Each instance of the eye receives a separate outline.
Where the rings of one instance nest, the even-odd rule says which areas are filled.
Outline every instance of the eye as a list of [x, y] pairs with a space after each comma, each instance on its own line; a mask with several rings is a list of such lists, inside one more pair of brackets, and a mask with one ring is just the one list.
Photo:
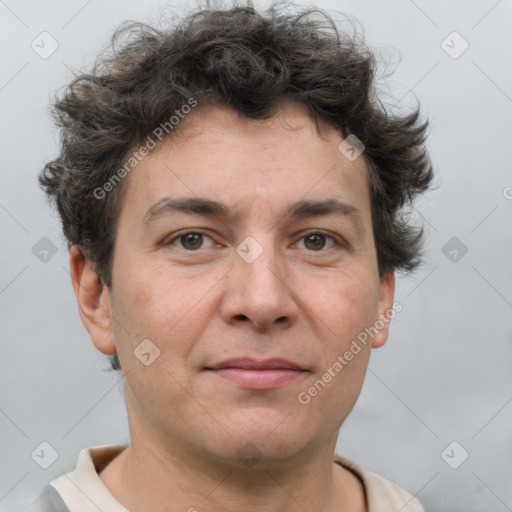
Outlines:
[[[189, 231], [180, 234], [164, 244], [165, 246], [176, 245], [185, 251], [192, 252], [207, 248], [204, 245], [205, 240], [210, 240], [209, 248], [213, 244], [213, 240], [205, 234], [195, 231]], [[300, 239], [299, 243], [303, 241], [306, 249], [312, 252], [324, 252], [333, 247], [341, 245], [334, 237], [317, 230], [318, 231], [309, 232]], [[330, 247], [327, 247], [329, 239], [331, 243]]]
[[213, 242], [211, 238], [206, 235], [202, 233], [193, 231], [188, 231], [190, 232], [183, 233], [175, 237], [168, 242], [163, 245], [175, 245], [176, 242], [180, 242], [182, 248], [187, 251], [195, 251], [205, 247], [201, 247], [203, 244], [205, 238]]
[[321, 252], [325, 248], [326, 244], [326, 239], [330, 239], [334, 244], [330, 246], [340, 245], [333, 237], [322, 232], [318, 231], [314, 231], [307, 234], [302, 237], [300, 241], [304, 240], [306, 248], [315, 252]]

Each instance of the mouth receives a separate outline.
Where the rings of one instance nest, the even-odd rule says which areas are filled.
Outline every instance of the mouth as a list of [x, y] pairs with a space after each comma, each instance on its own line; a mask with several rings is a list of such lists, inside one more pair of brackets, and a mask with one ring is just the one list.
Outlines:
[[303, 376], [309, 372], [293, 362], [283, 359], [270, 359], [262, 361], [258, 361], [250, 358], [240, 358], [228, 360], [205, 369], [214, 375], [234, 383], [243, 388], [250, 389], [271, 389], [280, 387], [293, 380]]

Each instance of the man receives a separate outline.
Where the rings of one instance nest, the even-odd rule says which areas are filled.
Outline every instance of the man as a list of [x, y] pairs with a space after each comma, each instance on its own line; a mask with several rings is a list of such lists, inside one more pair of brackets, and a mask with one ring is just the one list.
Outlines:
[[400, 209], [429, 186], [433, 172], [424, 146], [426, 123], [418, 125], [418, 111], [400, 119], [384, 112], [373, 92], [374, 58], [361, 40], [340, 33], [315, 11], [289, 15], [274, 8], [259, 14], [251, 5], [221, 10], [197, 9], [179, 25], [163, 32], [138, 23], [122, 27], [115, 38], [127, 38], [114, 55], [99, 61], [91, 73], [76, 78], [55, 107], [63, 135], [61, 155], [46, 166], [39, 180], [57, 205], [69, 245], [72, 280], [81, 318], [97, 350], [111, 356], [112, 367], [123, 373], [131, 439], [129, 445], [105, 445], [81, 450], [76, 470], [53, 480], [30, 511], [228, 511], [417, 512], [423, 508], [407, 491], [335, 452], [338, 431], [359, 397], [371, 351], [387, 342], [389, 322], [400, 305], [393, 302], [395, 269], [412, 270], [417, 263], [422, 234], [404, 222]]

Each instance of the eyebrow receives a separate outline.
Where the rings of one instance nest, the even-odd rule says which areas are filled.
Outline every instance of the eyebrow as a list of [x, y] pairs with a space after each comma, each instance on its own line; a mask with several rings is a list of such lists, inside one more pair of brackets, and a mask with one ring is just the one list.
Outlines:
[[[225, 205], [216, 201], [201, 197], [180, 198], [164, 197], [154, 203], [143, 216], [143, 225], [148, 226], [161, 218], [177, 213], [189, 213], [229, 220], [235, 223], [240, 221], [241, 217], [240, 212], [233, 212]], [[289, 205], [284, 213], [284, 219], [296, 219], [326, 215], [337, 215], [352, 218], [358, 228], [364, 231], [364, 224], [362, 212], [353, 205], [334, 198], [322, 200], [301, 200]]]

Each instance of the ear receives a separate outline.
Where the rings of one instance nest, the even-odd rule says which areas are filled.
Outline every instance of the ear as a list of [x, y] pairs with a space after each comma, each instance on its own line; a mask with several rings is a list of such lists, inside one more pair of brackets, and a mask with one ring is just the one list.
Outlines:
[[373, 338], [372, 343], [372, 348], [378, 348], [384, 345], [387, 340], [389, 332], [389, 324], [391, 319], [394, 315], [393, 303], [395, 286], [395, 275], [393, 270], [384, 275], [381, 281], [380, 288], [380, 295], [378, 307], [378, 316], [375, 327], [379, 330]]
[[74, 244], [70, 251], [70, 267], [73, 287], [78, 304], [80, 317], [92, 340], [96, 348], [101, 352], [108, 355], [116, 353], [116, 348], [113, 337], [110, 314], [110, 290], [96, 274], [91, 265], [78, 246]]

